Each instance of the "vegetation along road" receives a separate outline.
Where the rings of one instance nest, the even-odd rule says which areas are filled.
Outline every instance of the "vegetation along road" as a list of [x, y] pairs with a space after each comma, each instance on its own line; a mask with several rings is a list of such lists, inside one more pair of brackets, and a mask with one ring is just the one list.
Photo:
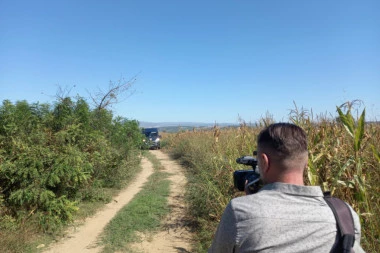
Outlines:
[[[167, 199], [170, 210], [169, 214], [162, 218], [160, 229], [151, 231], [147, 233], [143, 232], [139, 232], [138, 236], [140, 239], [130, 244], [125, 248], [117, 252], [190, 252], [191, 242], [192, 237], [186, 217], [184, 195], [186, 180], [181, 167], [177, 163], [170, 159], [168, 155], [159, 150], [149, 151], [160, 163], [161, 171], [167, 174], [170, 182], [170, 191]], [[50, 253], [71, 252], [69, 253], [82, 252], [104, 252], [104, 245], [100, 243], [103, 231], [106, 226], [122, 208], [128, 205], [139, 192], [144, 190], [143, 186], [147, 183], [150, 176], [155, 172], [152, 164], [147, 158], [143, 158], [142, 163], [143, 170], [137, 175], [136, 180], [117, 196], [102, 210], [92, 217], [87, 220], [84, 225], [77, 227], [72, 231], [69, 231], [67, 236], [62, 240], [50, 246], [45, 252]]]

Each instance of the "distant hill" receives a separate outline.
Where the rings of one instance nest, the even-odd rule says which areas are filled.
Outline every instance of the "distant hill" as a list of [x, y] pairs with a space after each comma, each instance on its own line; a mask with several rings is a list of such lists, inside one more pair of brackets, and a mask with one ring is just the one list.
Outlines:
[[[208, 127], [213, 126], [216, 124], [215, 123], [211, 123], [191, 122], [139, 122], [141, 128], [142, 127], [146, 128], [149, 127], [181, 127], [185, 126], [194, 127]], [[216, 123], [217, 126], [221, 126], [219, 127], [226, 126], [232, 126], [237, 125], [239, 124], [227, 123]]]
[[[140, 122], [139, 121], [140, 127], [145, 128], [149, 128], [154, 127], [159, 128], [160, 131], [167, 132], [177, 132], [180, 130], [191, 130], [194, 128], [209, 128], [214, 127], [215, 123], [210, 123], [190, 122]], [[227, 123], [217, 123], [215, 124], [219, 127], [237, 126], [239, 124]]]

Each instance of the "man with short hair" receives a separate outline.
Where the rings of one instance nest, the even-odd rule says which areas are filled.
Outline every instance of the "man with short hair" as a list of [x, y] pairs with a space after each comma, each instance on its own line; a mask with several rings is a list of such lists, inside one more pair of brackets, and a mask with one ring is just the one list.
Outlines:
[[[210, 249], [208, 253], [269, 252], [293, 253], [300, 252], [334, 252], [339, 237], [335, 218], [331, 209], [325, 201], [323, 193], [319, 186], [305, 186], [303, 180], [303, 174], [308, 162], [307, 137], [303, 129], [293, 124], [287, 123], [277, 123], [269, 126], [260, 132], [257, 142], [257, 161], [261, 179], [264, 185], [257, 193], [232, 199], [225, 209]], [[355, 233], [355, 242], [354, 249], [355, 253], [364, 252], [360, 245], [361, 228], [358, 216], [350, 207], [354, 219]]]

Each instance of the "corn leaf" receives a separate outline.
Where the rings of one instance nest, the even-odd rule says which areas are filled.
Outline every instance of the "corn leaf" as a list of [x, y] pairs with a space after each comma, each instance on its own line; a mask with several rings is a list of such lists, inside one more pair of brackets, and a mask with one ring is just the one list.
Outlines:
[[343, 125], [348, 133], [353, 137], [354, 137], [353, 132], [354, 134], [354, 126], [353, 126], [351, 118], [348, 116], [352, 116], [348, 113], [346, 116], [339, 107], [337, 107], [338, 115], [339, 113], [339, 118], [343, 124]]
[[380, 153], [373, 144], [372, 146], [371, 144], [372, 151], [374, 156], [377, 160], [380, 164]]
[[314, 161], [318, 160], [316, 159], [318, 158], [314, 158], [314, 157], [311, 153], [310, 157], [309, 162], [307, 169], [307, 174], [309, 181], [311, 185], [317, 185], [318, 183], [318, 173], [316, 167], [315, 169]]
[[365, 109], [364, 109], [358, 121], [358, 124], [355, 133], [355, 138], [354, 147], [356, 152], [359, 151], [361, 143], [363, 139], [364, 134], [365, 118]]

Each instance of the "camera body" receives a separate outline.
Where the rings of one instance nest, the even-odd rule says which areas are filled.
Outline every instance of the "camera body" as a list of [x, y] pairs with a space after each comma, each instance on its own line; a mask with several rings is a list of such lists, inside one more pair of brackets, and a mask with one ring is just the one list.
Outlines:
[[254, 157], [250, 156], [243, 156], [241, 157], [236, 159], [237, 164], [238, 163], [253, 167], [249, 170], [237, 170], [233, 173], [234, 187], [238, 189], [240, 191], [244, 191], [246, 186], [245, 184], [247, 180], [247, 188], [248, 186], [250, 192], [254, 193], [258, 191], [260, 186], [260, 174], [256, 172], [257, 162], [257, 161]]

